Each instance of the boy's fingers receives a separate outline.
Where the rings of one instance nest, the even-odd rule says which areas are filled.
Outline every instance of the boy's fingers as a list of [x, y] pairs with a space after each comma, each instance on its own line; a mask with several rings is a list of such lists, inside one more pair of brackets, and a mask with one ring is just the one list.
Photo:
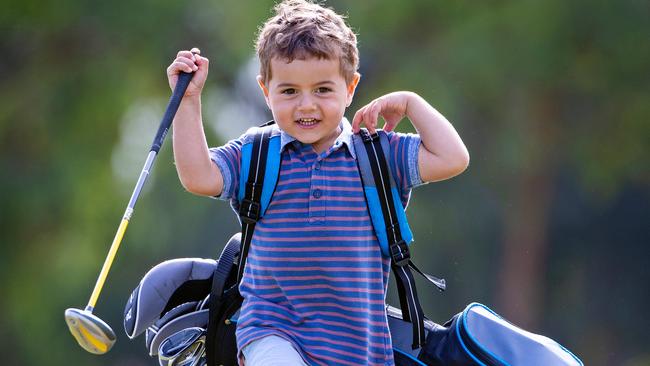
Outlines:
[[381, 107], [378, 103], [374, 102], [370, 104], [370, 105], [365, 114], [364, 118], [365, 124], [371, 134], [374, 134], [376, 131], [377, 121]]
[[361, 128], [362, 124], [369, 128], [368, 110], [369, 112], [370, 104], [368, 104], [357, 111], [354, 117], [353, 122], [353, 131], [354, 133], [358, 133]]
[[195, 64], [201, 67], [205, 65], [206, 67], [209, 63], [209, 61], [207, 58], [200, 56], [196, 55], [196, 59]]
[[181, 71], [188, 72], [185, 67], [181, 67], [183, 65], [187, 66], [190, 70], [194, 70], [196, 66], [195, 62], [189, 59], [182, 57], [177, 57], [176, 59], [172, 61], [172, 62], [168, 68], [168, 70], [175, 70], [177, 69]]
[[[396, 125], [387, 121], [386, 122], [382, 128], [384, 131], [389, 132], [394, 130], [395, 126]], [[385, 118], [384, 118], [385, 120], [387, 119]]]
[[192, 70], [192, 71], [196, 71], [198, 68], [196, 61], [185, 58], [179, 58], [175, 61], [178, 61], [184, 63], [189, 66]]
[[390, 124], [387, 120], [385, 116], [381, 115], [381, 116], [384, 120], [385, 121], [383, 126], [382, 127], [383, 130], [388, 132], [389, 130], [390, 132], [391, 128]]
[[363, 117], [363, 112], [365, 107], [363, 107], [357, 111], [353, 117], [352, 128], [353, 133], [358, 133], [360, 129], [360, 125], [362, 121]]
[[195, 58], [193, 53], [191, 51], [183, 50], [181, 51], [179, 51], [176, 56], [178, 58], [186, 58], [192, 60], [193, 62]]
[[179, 51], [177, 54], [177, 60], [180, 59], [185, 59], [189, 62], [194, 63], [196, 63], [199, 58], [201, 58], [199, 49], [195, 47], [196, 48], [193, 48], [189, 51], [185, 50]]
[[193, 72], [195, 67], [197, 66], [193, 63], [189, 63], [181, 59], [176, 59], [168, 68], [168, 75], [174, 75], [179, 73], [180, 72], [184, 72], [189, 73]]
[[370, 108], [370, 103], [357, 111], [353, 117], [352, 128], [353, 133], [358, 133], [360, 129], [362, 124], [366, 126], [370, 131], [371, 127], [369, 121], [369, 117], [368, 112]]
[[180, 50], [177, 54], [177, 56], [191, 57], [191, 55], [195, 54], [200, 55], [201, 53], [200, 49], [196, 47], [194, 47], [189, 50]]
[[199, 56], [197, 54], [195, 63], [197, 67], [196, 70], [195, 68], [196, 74], [194, 79], [199, 80], [204, 80], [207, 76], [209, 65], [209, 61], [206, 57]]

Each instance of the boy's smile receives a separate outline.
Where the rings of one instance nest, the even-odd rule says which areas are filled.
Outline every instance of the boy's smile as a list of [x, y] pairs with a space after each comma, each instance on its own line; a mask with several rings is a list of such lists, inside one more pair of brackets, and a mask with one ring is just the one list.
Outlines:
[[271, 77], [266, 86], [258, 76], [258, 81], [264, 93], [266, 101], [278, 126], [292, 137], [305, 144], [311, 144], [316, 153], [321, 153], [332, 145], [340, 133], [339, 124], [346, 108], [351, 102], [359, 77], [357, 73], [348, 85], [341, 73], [338, 58], [328, 59], [320, 59], [311, 57], [306, 59], [295, 59], [289, 63], [284, 60], [275, 58], [271, 60]]

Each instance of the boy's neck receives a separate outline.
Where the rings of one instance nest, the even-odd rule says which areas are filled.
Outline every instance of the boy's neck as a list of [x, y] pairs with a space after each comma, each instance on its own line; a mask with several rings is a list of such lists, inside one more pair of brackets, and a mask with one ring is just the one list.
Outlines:
[[313, 150], [319, 155], [333, 146], [335, 142], [342, 132], [340, 124], [325, 141], [320, 141], [312, 144]]

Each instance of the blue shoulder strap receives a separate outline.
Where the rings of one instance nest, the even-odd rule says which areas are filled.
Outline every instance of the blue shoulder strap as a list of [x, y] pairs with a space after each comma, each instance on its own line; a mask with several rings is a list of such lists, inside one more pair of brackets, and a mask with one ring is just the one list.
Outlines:
[[256, 224], [265, 212], [269, 204], [279, 176], [280, 160], [280, 136], [273, 136], [273, 120], [254, 130], [252, 143], [248, 143], [242, 146], [240, 177], [240, 185], [238, 194], [239, 204], [239, 217], [242, 228], [241, 250], [238, 267], [236, 283], [240, 283], [245, 269], [246, 259]]
[[[357, 161], [372, 222], [383, 254], [387, 257], [392, 257], [389, 247], [389, 235], [391, 242], [403, 242], [406, 246], [413, 241], [413, 236], [407, 220], [404, 208], [401, 202], [394, 176], [385, 158], [389, 156], [390, 148], [387, 134], [381, 130], [375, 135], [379, 143], [365, 144], [365, 139], [370, 138], [370, 134], [363, 128], [358, 135], [353, 135], [353, 141], [357, 157]], [[382, 149], [377, 151], [372, 149]]]
[[[272, 121], [257, 128], [254, 135], [269, 141], [264, 141], [268, 146], [268, 153], [260, 149], [255, 145], [255, 137], [253, 143], [243, 144], [241, 152], [241, 163], [239, 184], [238, 201], [241, 202], [244, 200], [251, 169], [261, 169], [261, 171], [252, 173], [263, 173], [262, 190], [260, 201], [260, 208], [259, 217], [262, 217], [270, 203], [279, 176], [280, 162], [280, 135], [273, 136], [271, 133], [273, 125]], [[252, 161], [262, 158], [262, 154], [266, 154], [265, 164], [253, 167], [251, 166]], [[258, 155], [253, 159], [253, 154]]]
[[391, 268], [394, 273], [404, 320], [413, 323], [413, 349], [420, 347], [425, 343], [424, 316], [417, 294], [411, 268], [433, 283], [442, 291], [445, 287], [445, 281], [426, 274], [417, 268], [410, 259], [410, 251], [408, 245], [413, 239], [412, 234], [407, 222], [404, 208], [400, 201], [395, 180], [387, 160], [390, 155], [390, 146], [387, 135], [384, 131], [379, 131], [371, 135], [366, 129], [361, 129], [359, 135], [353, 135], [353, 139], [360, 173], [369, 210], [375, 231], [381, 246], [382, 252], [391, 259]]

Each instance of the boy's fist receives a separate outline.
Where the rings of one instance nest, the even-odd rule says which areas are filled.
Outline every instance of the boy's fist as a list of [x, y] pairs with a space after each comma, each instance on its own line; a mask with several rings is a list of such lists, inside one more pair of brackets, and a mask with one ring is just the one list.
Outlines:
[[178, 52], [175, 60], [171, 63], [167, 69], [167, 75], [170, 87], [173, 91], [178, 80], [178, 75], [182, 72], [189, 73], [193, 72], [195, 73], [186, 91], [184, 96], [200, 95], [201, 92], [208, 74], [209, 60], [206, 58], [201, 56], [199, 48], [192, 48], [190, 51], [184, 50]]

